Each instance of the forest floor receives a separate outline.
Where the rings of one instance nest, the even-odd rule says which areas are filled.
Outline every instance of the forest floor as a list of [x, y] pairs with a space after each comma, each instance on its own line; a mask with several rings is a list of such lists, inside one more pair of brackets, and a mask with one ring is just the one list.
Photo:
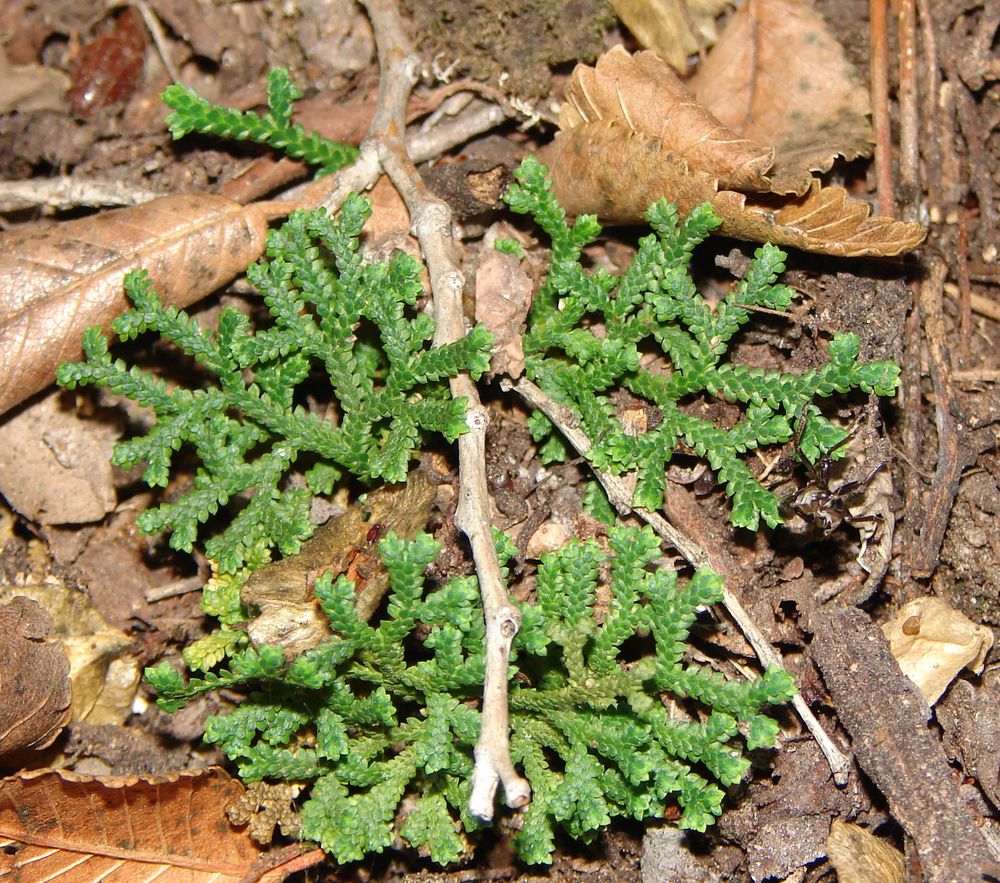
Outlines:
[[[790, 315], [755, 314], [730, 354], [731, 361], [801, 373], [823, 362], [833, 332], [857, 333], [863, 358], [895, 360], [902, 368], [898, 395], [877, 403], [858, 393], [822, 403], [825, 416], [856, 432], [829, 480], [798, 465], [779, 488], [800, 504], [785, 525], [753, 532], [730, 526], [728, 496], [691, 451], [669, 466], [664, 515], [709, 555], [769, 643], [778, 649], [817, 721], [852, 758], [846, 785], [837, 784], [817, 743], [790, 707], [780, 712], [780, 748], [754, 757], [753, 776], [730, 791], [723, 816], [706, 834], [680, 834], [666, 823], [617, 822], [588, 846], [560, 837], [553, 865], [541, 871], [519, 864], [503, 832], [486, 834], [461, 870], [440, 870], [403, 848], [342, 869], [326, 861], [289, 879], [394, 881], [551, 880], [819, 881], [835, 879], [829, 856], [832, 820], [856, 823], [899, 852], [900, 865], [878, 877], [838, 865], [841, 880], [974, 880], [1000, 869], [1000, 677], [991, 635], [1000, 622], [1000, 223], [1000, 10], [980, 0], [898, 1], [883, 32], [871, 28], [865, 0], [819, 0], [816, 6], [867, 91], [873, 57], [887, 62], [887, 116], [875, 113], [876, 156], [841, 161], [823, 176], [886, 215], [927, 227], [924, 245], [900, 257], [836, 257], [790, 248], [784, 280], [797, 291]], [[244, 202], [276, 197], [306, 177], [304, 168], [260, 148], [203, 136], [172, 141], [158, 94], [170, 83], [164, 53], [181, 81], [211, 101], [246, 109], [262, 107], [268, 69], [287, 67], [306, 95], [298, 118], [338, 139], [360, 144], [375, 111], [380, 75], [371, 26], [362, 8], [346, 0], [217, 4], [204, 0], [150, 0], [145, 10], [161, 32], [159, 47], [139, 14], [101, 13], [82, 0], [46, 4], [3, 0], [0, 11], [8, 86], [0, 82], [0, 223], [6, 236], [90, 217], [93, 212], [163, 194], [213, 192]], [[0, 601], [27, 594], [48, 609], [60, 640], [91, 648], [87, 662], [74, 662], [72, 718], [48, 747], [0, 757], [10, 776], [53, 767], [87, 776], [141, 776], [227, 765], [224, 756], [201, 739], [208, 716], [240, 699], [231, 693], [201, 697], [176, 714], [163, 713], [138, 675], [212, 629], [198, 602], [210, 565], [139, 532], [135, 518], [157, 498], [140, 480], [142, 471], [108, 466], [111, 444], [149, 426], [142, 410], [106, 392], [67, 393], [48, 388], [9, 410], [0, 429], [0, 492], [4, 494]], [[430, 189], [450, 204], [460, 231], [467, 312], [472, 313], [488, 237], [515, 236], [526, 247], [528, 276], [540, 277], [544, 242], [528, 222], [511, 214], [499, 197], [519, 161], [552, 141], [570, 71], [613, 47], [644, 48], [602, 1], [546, 2], [411, 2], [404, 12], [425, 69], [406, 111], [412, 136], [449, 132], [418, 167]], [[531, 596], [538, 555], [574, 537], [600, 535], [601, 527], [583, 509], [587, 462], [543, 463], [526, 424], [532, 409], [495, 382], [482, 381], [479, 392], [490, 414], [485, 460], [493, 523], [514, 538], [520, 553], [510, 590], [519, 601]], [[443, 445], [423, 458], [440, 485], [429, 527], [445, 548], [437, 567], [448, 576], [475, 572], [455, 523], [458, 455]], [[916, 652], [947, 673], [929, 712], [898, 700], [908, 689], [893, 658], [878, 648], [882, 625], [895, 620], [902, 635], [924, 637]], [[695, 253], [693, 276], [708, 300], [718, 300], [756, 245], [713, 236]], [[380, 184], [365, 246], [371, 253], [420, 252], [399, 196]], [[755, 671], [758, 658], [736, 624], [721, 610], [703, 657], [730, 675]], [[590, 264], [618, 271], [629, 263], [646, 228], [610, 225], [585, 254]], [[211, 325], [225, 305], [248, 306], [255, 294], [242, 278], [189, 306], [200, 324]], [[142, 339], [119, 347], [127, 359], [188, 375], [193, 367], [162, 343]], [[796, 453], [792, 442], [746, 458], [757, 475]], [[734, 422], [726, 403], [702, 401], [703, 417]], [[933, 635], [927, 597], [939, 598], [948, 616]], [[28, 666], [16, 647], [0, 644], [7, 671]], [[0, 720], [10, 722], [10, 692], [0, 683]], [[723, 33], [734, 9], [722, 3], [715, 26]], [[871, 34], [885, 33], [888, 55], [871, 48]], [[192, 475], [181, 473], [164, 493], [176, 495]], [[844, 522], [824, 533], [821, 521], [832, 512]], [[17, 375], [16, 356], [3, 355], [2, 371]], [[106, 42], [80, 67], [94, 37]]]

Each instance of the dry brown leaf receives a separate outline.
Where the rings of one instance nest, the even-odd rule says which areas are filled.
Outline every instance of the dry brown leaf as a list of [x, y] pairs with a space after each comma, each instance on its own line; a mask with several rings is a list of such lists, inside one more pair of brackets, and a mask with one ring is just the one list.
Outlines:
[[264, 644], [282, 646], [290, 659], [315, 646], [330, 634], [329, 620], [320, 610], [313, 594], [313, 583], [321, 574], [344, 575], [355, 583], [357, 611], [360, 619], [367, 620], [374, 614], [388, 588], [388, 575], [378, 553], [378, 541], [391, 530], [406, 540], [425, 527], [435, 495], [433, 486], [420, 471], [412, 471], [404, 484], [384, 486], [367, 495], [364, 504], [357, 503], [320, 526], [309, 540], [303, 543], [299, 553], [272, 563], [253, 573], [240, 592], [240, 599], [255, 615], [246, 629], [255, 647]]
[[729, 4], [729, 0], [610, 0], [612, 6], [618, 16], [641, 45], [656, 52], [676, 70], [683, 73], [689, 68], [688, 57], [714, 44], [718, 38], [715, 19]]
[[240, 880], [262, 854], [249, 837], [230, 828], [224, 810], [227, 803], [239, 797], [244, 788], [218, 767], [205, 770], [152, 777], [95, 777], [54, 770], [40, 770], [15, 775], [0, 782], [0, 846], [21, 844], [22, 849], [0, 849], [0, 875], [22, 880], [52, 880], [61, 883], [89, 883], [94, 880], [117, 883], [152, 880], [162, 883], [220, 883]]
[[268, 221], [259, 206], [242, 206], [224, 197], [207, 194], [166, 196], [138, 206], [104, 212], [92, 217], [43, 227], [30, 227], [0, 234], [0, 414], [52, 383], [58, 363], [81, 358], [81, 339], [84, 329], [98, 324], [108, 331], [112, 319], [130, 306], [121, 287], [126, 271], [146, 268], [165, 302], [182, 308], [232, 280], [262, 254]]
[[14, 509], [29, 520], [48, 525], [89, 523], [100, 520], [116, 506], [116, 496], [110, 459], [113, 447], [119, 433], [107, 422], [80, 419], [75, 408], [67, 410], [58, 391], [29, 404], [0, 423], [0, 492]]
[[903, 883], [905, 878], [903, 854], [885, 841], [857, 825], [835, 819], [832, 823], [826, 846], [827, 855], [837, 874], [838, 883]]
[[565, 130], [600, 120], [620, 123], [633, 130], [659, 139], [664, 149], [685, 158], [691, 167], [711, 171], [722, 189], [767, 190], [766, 172], [772, 165], [775, 150], [738, 135], [723, 125], [701, 106], [691, 92], [655, 53], [646, 51], [631, 55], [621, 46], [616, 46], [600, 57], [595, 68], [578, 64], [565, 90], [565, 102], [560, 111], [560, 129]]
[[[735, 191], [719, 190], [712, 173], [692, 169], [683, 158], [664, 149], [661, 140], [629, 130], [616, 123], [601, 122], [584, 124], [561, 134], [540, 153], [540, 159], [549, 166], [555, 194], [569, 214], [595, 213], [609, 223], [639, 223], [650, 203], [662, 197], [675, 204], [683, 215], [702, 202], [709, 202], [723, 222], [720, 234], [837, 256], [892, 256], [911, 250], [921, 243], [926, 233], [922, 227], [879, 216], [871, 217], [867, 204], [850, 199], [842, 188], [822, 188], [817, 180], [806, 196], [786, 198], [760, 194], [751, 196]], [[614, 170], [607, 168], [612, 157]]]
[[[669, 143], [662, 132], [663, 113], [632, 113], [591, 120], [573, 110], [566, 115], [568, 125], [538, 155], [549, 166], [556, 197], [569, 214], [593, 213], [610, 223], [640, 223], [648, 206], [663, 197], [685, 214], [700, 203], [709, 202], [723, 223], [719, 233], [758, 242], [767, 242], [835, 256], [893, 256], [912, 249], [922, 242], [926, 232], [922, 227], [882, 217], [870, 217], [868, 204], [850, 199], [842, 188], [823, 188], [815, 178], [803, 196], [782, 197], [774, 194], [724, 189], [720, 182], [733, 176], [732, 158], [724, 147], [720, 170], [714, 166], [708, 138], [670, 133]], [[636, 79], [645, 77], [640, 107], [657, 107], [675, 96], [673, 88], [663, 88], [665, 64], [649, 52], [641, 62], [633, 61], [630, 78], [615, 75], [613, 92], [635, 88]], [[594, 83], [593, 70], [578, 65], [567, 91]], [[669, 145], [687, 143], [698, 144], [693, 158]], [[621, 51], [613, 51], [615, 70], [627, 68]], [[621, 108], [636, 106], [624, 96], [617, 102]], [[687, 116], [676, 115], [672, 124], [687, 124]], [[653, 131], [637, 130], [634, 126], [645, 126], [649, 117]], [[699, 132], [711, 131], [702, 117]], [[659, 64], [661, 74], [649, 74]]]
[[906, 603], [882, 628], [901, 670], [916, 686], [929, 705], [933, 706], [963, 668], [967, 667], [976, 672], [981, 672], [987, 655], [994, 643], [993, 632], [989, 627], [974, 623], [939, 597], [925, 596]]
[[493, 336], [491, 374], [505, 374], [514, 378], [520, 377], [526, 367], [522, 339], [534, 285], [514, 255], [490, 251], [478, 266], [475, 281], [475, 319], [486, 326]]
[[54, 635], [69, 661], [72, 690], [72, 720], [95, 724], [121, 724], [129, 716], [140, 676], [138, 662], [128, 651], [134, 643], [126, 634], [110, 626], [92, 606], [86, 592], [69, 587], [50, 576], [44, 581], [26, 583], [22, 585], [0, 585], [0, 603], [21, 595], [39, 604], [51, 618], [54, 625]]
[[66, 106], [66, 93], [70, 83], [69, 77], [59, 71], [37, 64], [14, 65], [9, 62], [5, 51], [0, 46], [0, 115], [17, 111], [24, 113], [41, 110], [64, 110]]
[[69, 676], [70, 664], [60, 645], [54, 638], [54, 626], [51, 618], [36, 602], [24, 597], [15, 597], [8, 603], [0, 605], [0, 757], [24, 750], [45, 748], [53, 741], [70, 718], [71, 685]]
[[819, 14], [802, 0], [750, 0], [733, 15], [720, 39], [688, 83], [700, 103], [715, 119], [747, 138], [776, 147], [775, 162], [769, 174], [772, 192], [804, 194], [812, 184], [812, 172], [826, 172], [838, 156], [849, 159], [870, 155], [873, 141], [868, 90], [861, 85], [841, 46]]

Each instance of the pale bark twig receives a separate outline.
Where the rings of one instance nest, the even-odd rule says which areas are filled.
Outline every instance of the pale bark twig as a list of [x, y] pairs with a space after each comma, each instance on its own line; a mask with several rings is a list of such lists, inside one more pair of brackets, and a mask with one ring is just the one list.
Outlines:
[[73, 176], [64, 175], [54, 178], [35, 178], [19, 181], [0, 181], [0, 212], [9, 212], [42, 205], [59, 211], [80, 206], [130, 206], [142, 204], [163, 195], [154, 191], [109, 180], [88, 180]]
[[[692, 566], [699, 567], [711, 564], [712, 555], [668, 521], [658, 512], [631, 506], [631, 491], [623, 479], [591, 466], [593, 472], [605, 490], [613, 506], [622, 514], [633, 512], [649, 524], [659, 536], [673, 545]], [[532, 382], [523, 377], [516, 381], [504, 380], [501, 388], [515, 391], [532, 406], [542, 411], [580, 455], [586, 458], [592, 444], [569, 412], [553, 400]], [[835, 782], [840, 786], [846, 785], [850, 769], [850, 761], [828, 735], [800, 695], [796, 693], [792, 700], [793, 706], [827, 758]], [[780, 656], [757, 626], [738, 598], [728, 588], [724, 588], [723, 604], [748, 640], [763, 665], [768, 666], [784, 667]]]
[[[492, 819], [497, 785], [502, 784], [508, 805], [516, 808], [528, 804], [531, 794], [528, 781], [518, 774], [510, 758], [508, 726], [507, 679], [509, 653], [520, 624], [520, 613], [507, 597], [491, 533], [489, 501], [485, 471], [485, 433], [489, 418], [473, 381], [465, 374], [451, 380], [452, 393], [466, 398], [468, 431], [459, 438], [460, 490], [455, 522], [470, 540], [483, 601], [486, 631], [484, 696], [480, 732], [476, 747], [469, 810], [482, 820]], [[465, 331], [461, 300], [465, 280], [456, 258], [450, 207], [428, 191], [404, 146], [406, 101], [418, 77], [419, 65], [392, 0], [363, 0], [375, 33], [381, 76], [378, 106], [361, 155], [372, 149], [406, 204], [428, 268], [436, 322], [435, 345], [460, 340]]]
[[164, 34], [158, 18], [145, 0], [136, 0], [131, 4], [139, 12], [151, 35], [158, 54], [167, 73], [173, 83], [181, 83], [179, 71], [174, 63]]

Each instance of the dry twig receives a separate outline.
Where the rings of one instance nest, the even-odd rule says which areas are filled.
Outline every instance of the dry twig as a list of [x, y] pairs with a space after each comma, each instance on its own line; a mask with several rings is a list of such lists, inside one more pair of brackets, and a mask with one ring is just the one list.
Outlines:
[[917, 221], [922, 192], [919, 180], [919, 126], [917, 95], [916, 19], [915, 0], [899, 0], [898, 5], [900, 147], [899, 171], [900, 175], [900, 193], [904, 220]]
[[[377, 109], [357, 163], [341, 175], [325, 204], [340, 204], [348, 193], [372, 183], [382, 168], [405, 201], [428, 267], [436, 321], [435, 345], [458, 340], [465, 332], [461, 301], [464, 279], [456, 259], [450, 208], [427, 190], [403, 143], [406, 102], [418, 78], [419, 60], [412, 50], [393, 0], [363, 0], [375, 33], [381, 76]], [[489, 416], [479, 400], [477, 388], [467, 375], [451, 380], [452, 393], [466, 398], [468, 431], [459, 439], [460, 485], [456, 523], [470, 540], [482, 595], [486, 622], [486, 669], [481, 729], [476, 748], [469, 811], [485, 821], [492, 818], [497, 785], [502, 783], [508, 805], [519, 808], [530, 801], [530, 785], [514, 768], [509, 751], [507, 695], [507, 670], [511, 645], [520, 625], [519, 611], [508, 600], [492, 539], [485, 469], [485, 434]]]
[[814, 617], [814, 656], [838, 709], [838, 717], [850, 735], [858, 762], [887, 799], [893, 816], [913, 839], [925, 880], [937, 882], [982, 879], [979, 871], [996, 872], [992, 854], [959, 792], [943, 748], [927, 724], [929, 712], [923, 700], [900, 669], [881, 630], [864, 611], [851, 607], [822, 611]]
[[891, 160], [891, 135], [888, 90], [888, 53], [887, 0], [870, 0], [870, 30], [871, 100], [875, 140], [874, 161], [879, 214], [888, 217], [895, 217]]
[[935, 421], [938, 439], [937, 465], [918, 540], [909, 544], [903, 572], [918, 579], [929, 577], [936, 568], [942, 543], [963, 470], [969, 465], [967, 445], [963, 444], [964, 435], [954, 416], [954, 395], [948, 346], [949, 332], [942, 307], [943, 287], [948, 269], [942, 258], [935, 257], [929, 262], [928, 277], [920, 284], [918, 304], [930, 358], [930, 370], [935, 396]]

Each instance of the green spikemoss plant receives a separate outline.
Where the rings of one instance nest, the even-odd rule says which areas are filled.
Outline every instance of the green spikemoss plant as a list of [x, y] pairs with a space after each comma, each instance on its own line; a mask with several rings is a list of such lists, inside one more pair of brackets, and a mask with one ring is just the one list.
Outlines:
[[[660, 818], [668, 804], [680, 807], [680, 827], [702, 831], [721, 813], [724, 788], [739, 781], [750, 765], [737, 743], [752, 749], [773, 744], [778, 725], [761, 711], [763, 705], [787, 701], [793, 689], [789, 676], [777, 668], [752, 681], [732, 681], [684, 661], [688, 633], [700, 609], [721, 599], [721, 579], [706, 569], [683, 583], [671, 571], [648, 569], [661, 552], [652, 530], [612, 527], [606, 554], [594, 540], [577, 541], [543, 557], [537, 576], [537, 603], [524, 605], [510, 666], [510, 752], [531, 783], [533, 798], [513, 843], [524, 861], [550, 862], [557, 828], [588, 842], [615, 817]], [[314, 589], [336, 635], [286, 666], [281, 648], [248, 649], [233, 655], [223, 671], [186, 682], [168, 663], [146, 672], [163, 708], [176, 711], [191, 697], [215, 688], [254, 685], [249, 699], [226, 715], [210, 718], [205, 736], [232, 758], [244, 780], [291, 780], [309, 785], [302, 806], [302, 834], [344, 863], [391, 846], [397, 834], [440, 864], [456, 861], [469, 851], [466, 834], [480, 826], [466, 811], [480, 720], [478, 703], [483, 677], [483, 618], [475, 578], [461, 578], [425, 594], [423, 571], [437, 556], [439, 545], [425, 534], [407, 543], [390, 534], [380, 546], [392, 582], [387, 615], [376, 627], [357, 619], [352, 582], [321, 577]], [[684, 699], [692, 714], [677, 717], [663, 699]], [[501, 560], [515, 551], [509, 541], [500, 537]], [[637, 635], [649, 638], [632, 651], [623, 648]], [[602, 587], [611, 602], [597, 602]]]
[[[434, 319], [413, 307], [422, 290], [419, 263], [401, 251], [386, 263], [362, 263], [357, 240], [371, 207], [365, 198], [354, 195], [347, 200], [335, 222], [321, 209], [293, 213], [282, 227], [268, 234], [266, 258], [250, 267], [246, 277], [261, 292], [274, 324], [253, 333], [248, 317], [232, 307], [223, 311], [215, 333], [204, 330], [184, 312], [162, 304], [144, 272], [129, 274], [124, 287], [134, 307], [113, 322], [113, 330], [124, 341], [153, 330], [195, 359], [214, 378], [196, 389], [168, 385], [161, 379], [112, 357], [99, 329], [88, 329], [83, 340], [86, 361], [59, 366], [58, 381], [69, 389], [84, 383], [105, 386], [155, 411], [157, 420], [147, 434], [116, 445], [112, 462], [126, 468], [145, 461], [145, 481], [156, 488], [166, 486], [174, 456], [184, 446], [194, 451], [200, 464], [190, 491], [141, 514], [138, 525], [147, 533], [170, 529], [172, 547], [190, 552], [201, 526], [236, 496], [254, 493], [232, 521], [205, 543], [206, 552], [226, 575], [262, 563], [271, 546], [291, 555], [312, 531], [307, 512], [313, 495], [329, 493], [343, 470], [365, 481], [401, 482], [424, 434], [432, 431], [454, 441], [465, 429], [465, 401], [451, 397], [445, 379], [467, 369], [476, 378], [488, 368], [491, 337], [481, 325], [455, 343], [430, 348]], [[325, 382], [337, 404], [339, 423], [324, 419], [295, 402], [301, 386]], [[285, 477], [298, 461], [305, 467], [305, 487], [288, 486]]]
[[[732, 501], [731, 523], [756, 531], [761, 520], [772, 528], [782, 521], [777, 497], [759, 483], [744, 461], [744, 456], [758, 447], [788, 442], [803, 415], [808, 417], [799, 446], [812, 461], [844, 439], [844, 431], [822, 417], [813, 400], [853, 390], [892, 396], [898, 383], [899, 367], [888, 361], [858, 362], [859, 342], [856, 334], [835, 334], [828, 346], [829, 363], [798, 375], [735, 365], [723, 359], [735, 335], [749, 318], [748, 306], [784, 310], [791, 303], [792, 289], [775, 282], [787, 256], [769, 243], [757, 249], [746, 275], [713, 310], [698, 293], [687, 269], [693, 250], [720, 223], [707, 203], [697, 207], [682, 221], [674, 207], [660, 200], [646, 212], [653, 233], [642, 239], [633, 262], [619, 277], [601, 269], [589, 273], [580, 264], [581, 250], [596, 239], [601, 229], [593, 216], [581, 215], [571, 227], [552, 192], [544, 167], [531, 157], [521, 165], [506, 198], [512, 210], [532, 216], [552, 241], [550, 272], [534, 301], [524, 341], [527, 374], [550, 396], [571, 410], [594, 446], [588, 456], [597, 468], [617, 474], [633, 470], [637, 476], [633, 505], [653, 510], [662, 508], [666, 467], [678, 448], [707, 460]], [[611, 394], [622, 389], [651, 405], [659, 424], [645, 432], [630, 435], [616, 416]], [[743, 406], [743, 417], [731, 427], [722, 427], [692, 413], [685, 403], [713, 397]], [[561, 458], [566, 448], [549, 421], [537, 411], [529, 424], [547, 461]], [[639, 364], [644, 352], [660, 353], [660, 367], [647, 370]]]
[[294, 102], [303, 95], [285, 69], [275, 69], [269, 72], [267, 83], [267, 113], [263, 115], [214, 105], [197, 95], [196, 91], [179, 84], [170, 85], [162, 94], [162, 99], [173, 111], [166, 119], [174, 140], [193, 132], [266, 144], [290, 157], [317, 167], [320, 175], [329, 174], [357, 159], [359, 152], [355, 147], [328, 139], [315, 132], [308, 132], [291, 118]]
[[[322, 576], [314, 589], [335, 635], [288, 664], [280, 647], [247, 648], [238, 588], [276, 549], [288, 556], [312, 532], [307, 513], [312, 495], [329, 493], [343, 471], [369, 482], [401, 480], [424, 435], [435, 432], [452, 441], [464, 430], [465, 403], [449, 396], [445, 379], [462, 370], [477, 378], [488, 368], [491, 338], [479, 325], [459, 342], [432, 348], [433, 320], [415, 309], [421, 266], [401, 252], [386, 263], [363, 263], [357, 245], [369, 204], [354, 195], [334, 222], [321, 211], [297, 212], [268, 238], [266, 257], [247, 271], [271, 316], [258, 330], [239, 310], [223, 310], [215, 333], [201, 329], [186, 313], [163, 305], [143, 273], [130, 274], [125, 288], [134, 307], [112, 325], [122, 340], [154, 330], [202, 366], [208, 379], [193, 389], [173, 384], [112, 357], [105, 337], [94, 328], [84, 336], [85, 362], [60, 366], [62, 385], [102, 384], [154, 410], [157, 421], [146, 434], [117, 445], [113, 460], [125, 467], [145, 461], [147, 482], [164, 487], [179, 449], [194, 455], [198, 469], [187, 492], [141, 514], [144, 531], [170, 530], [173, 547], [189, 550], [210, 519], [234, 502], [229, 523], [207, 530], [206, 553], [218, 565], [202, 604], [223, 626], [184, 655], [196, 675], [187, 681], [167, 664], [146, 672], [163, 708], [176, 710], [194, 695], [220, 687], [249, 686], [249, 700], [209, 722], [205, 736], [234, 760], [243, 779], [303, 782], [302, 832], [343, 862], [390, 846], [397, 834], [441, 864], [460, 859], [478, 822], [466, 812], [483, 673], [483, 616], [475, 580], [467, 577], [425, 593], [424, 572], [439, 550], [426, 534], [407, 542], [390, 535], [380, 545], [392, 584], [386, 616], [374, 626], [357, 619], [351, 582]], [[533, 787], [515, 844], [526, 862], [550, 861], [557, 828], [586, 841], [616, 817], [654, 818], [676, 803], [682, 827], [703, 831], [720, 813], [724, 792], [748, 770], [739, 742], [751, 749], [772, 744], [778, 727], [761, 710], [792, 695], [788, 674], [772, 669], [753, 682], [730, 681], [684, 661], [688, 633], [700, 609], [721, 599], [721, 579], [705, 570], [686, 582], [650, 566], [660, 551], [651, 531], [612, 526], [606, 552], [596, 541], [576, 542], [544, 557], [537, 575], [537, 603], [524, 605], [510, 670], [511, 752]], [[715, 224], [707, 210], [696, 210], [681, 226], [673, 210], [661, 204], [649, 213], [656, 234], [644, 241], [633, 267], [619, 280], [579, 268], [580, 250], [598, 234], [592, 219], [568, 228], [537, 163], [526, 163], [509, 201], [516, 210], [531, 212], [553, 239], [553, 263], [526, 337], [532, 375], [577, 412], [595, 443], [595, 460], [611, 469], [639, 469], [638, 501], [651, 502], [662, 493], [662, 471], [680, 438], [707, 457], [731, 487], [735, 520], [748, 526], [778, 517], [737, 456], [756, 445], [789, 438], [791, 420], [813, 396], [858, 386], [883, 391], [895, 383], [891, 366], [859, 366], [849, 337], [834, 339], [830, 368], [800, 378], [743, 371], [719, 363], [727, 343], [745, 318], [745, 302], [781, 308], [788, 292], [773, 283], [781, 253], [767, 246], [737, 292], [713, 314], [696, 295], [685, 268], [691, 249]], [[263, 117], [213, 107], [179, 87], [168, 90], [174, 134], [195, 130], [266, 142], [328, 169], [354, 157], [290, 123], [294, 88], [284, 73], [269, 77], [269, 113]], [[617, 384], [653, 401], [665, 415], [661, 427], [637, 439], [623, 434], [606, 399]], [[688, 417], [678, 405], [700, 391], [747, 403], [745, 426], [723, 430]], [[673, 375], [638, 370], [638, 343], [650, 336], [674, 361]], [[327, 384], [337, 419], [323, 419], [299, 404]], [[816, 418], [803, 440], [816, 451], [838, 437], [832, 426]], [[598, 336], [583, 321], [603, 314], [607, 332]], [[509, 541], [498, 536], [502, 560], [513, 554]], [[293, 468], [304, 476], [304, 488], [286, 480]]]

